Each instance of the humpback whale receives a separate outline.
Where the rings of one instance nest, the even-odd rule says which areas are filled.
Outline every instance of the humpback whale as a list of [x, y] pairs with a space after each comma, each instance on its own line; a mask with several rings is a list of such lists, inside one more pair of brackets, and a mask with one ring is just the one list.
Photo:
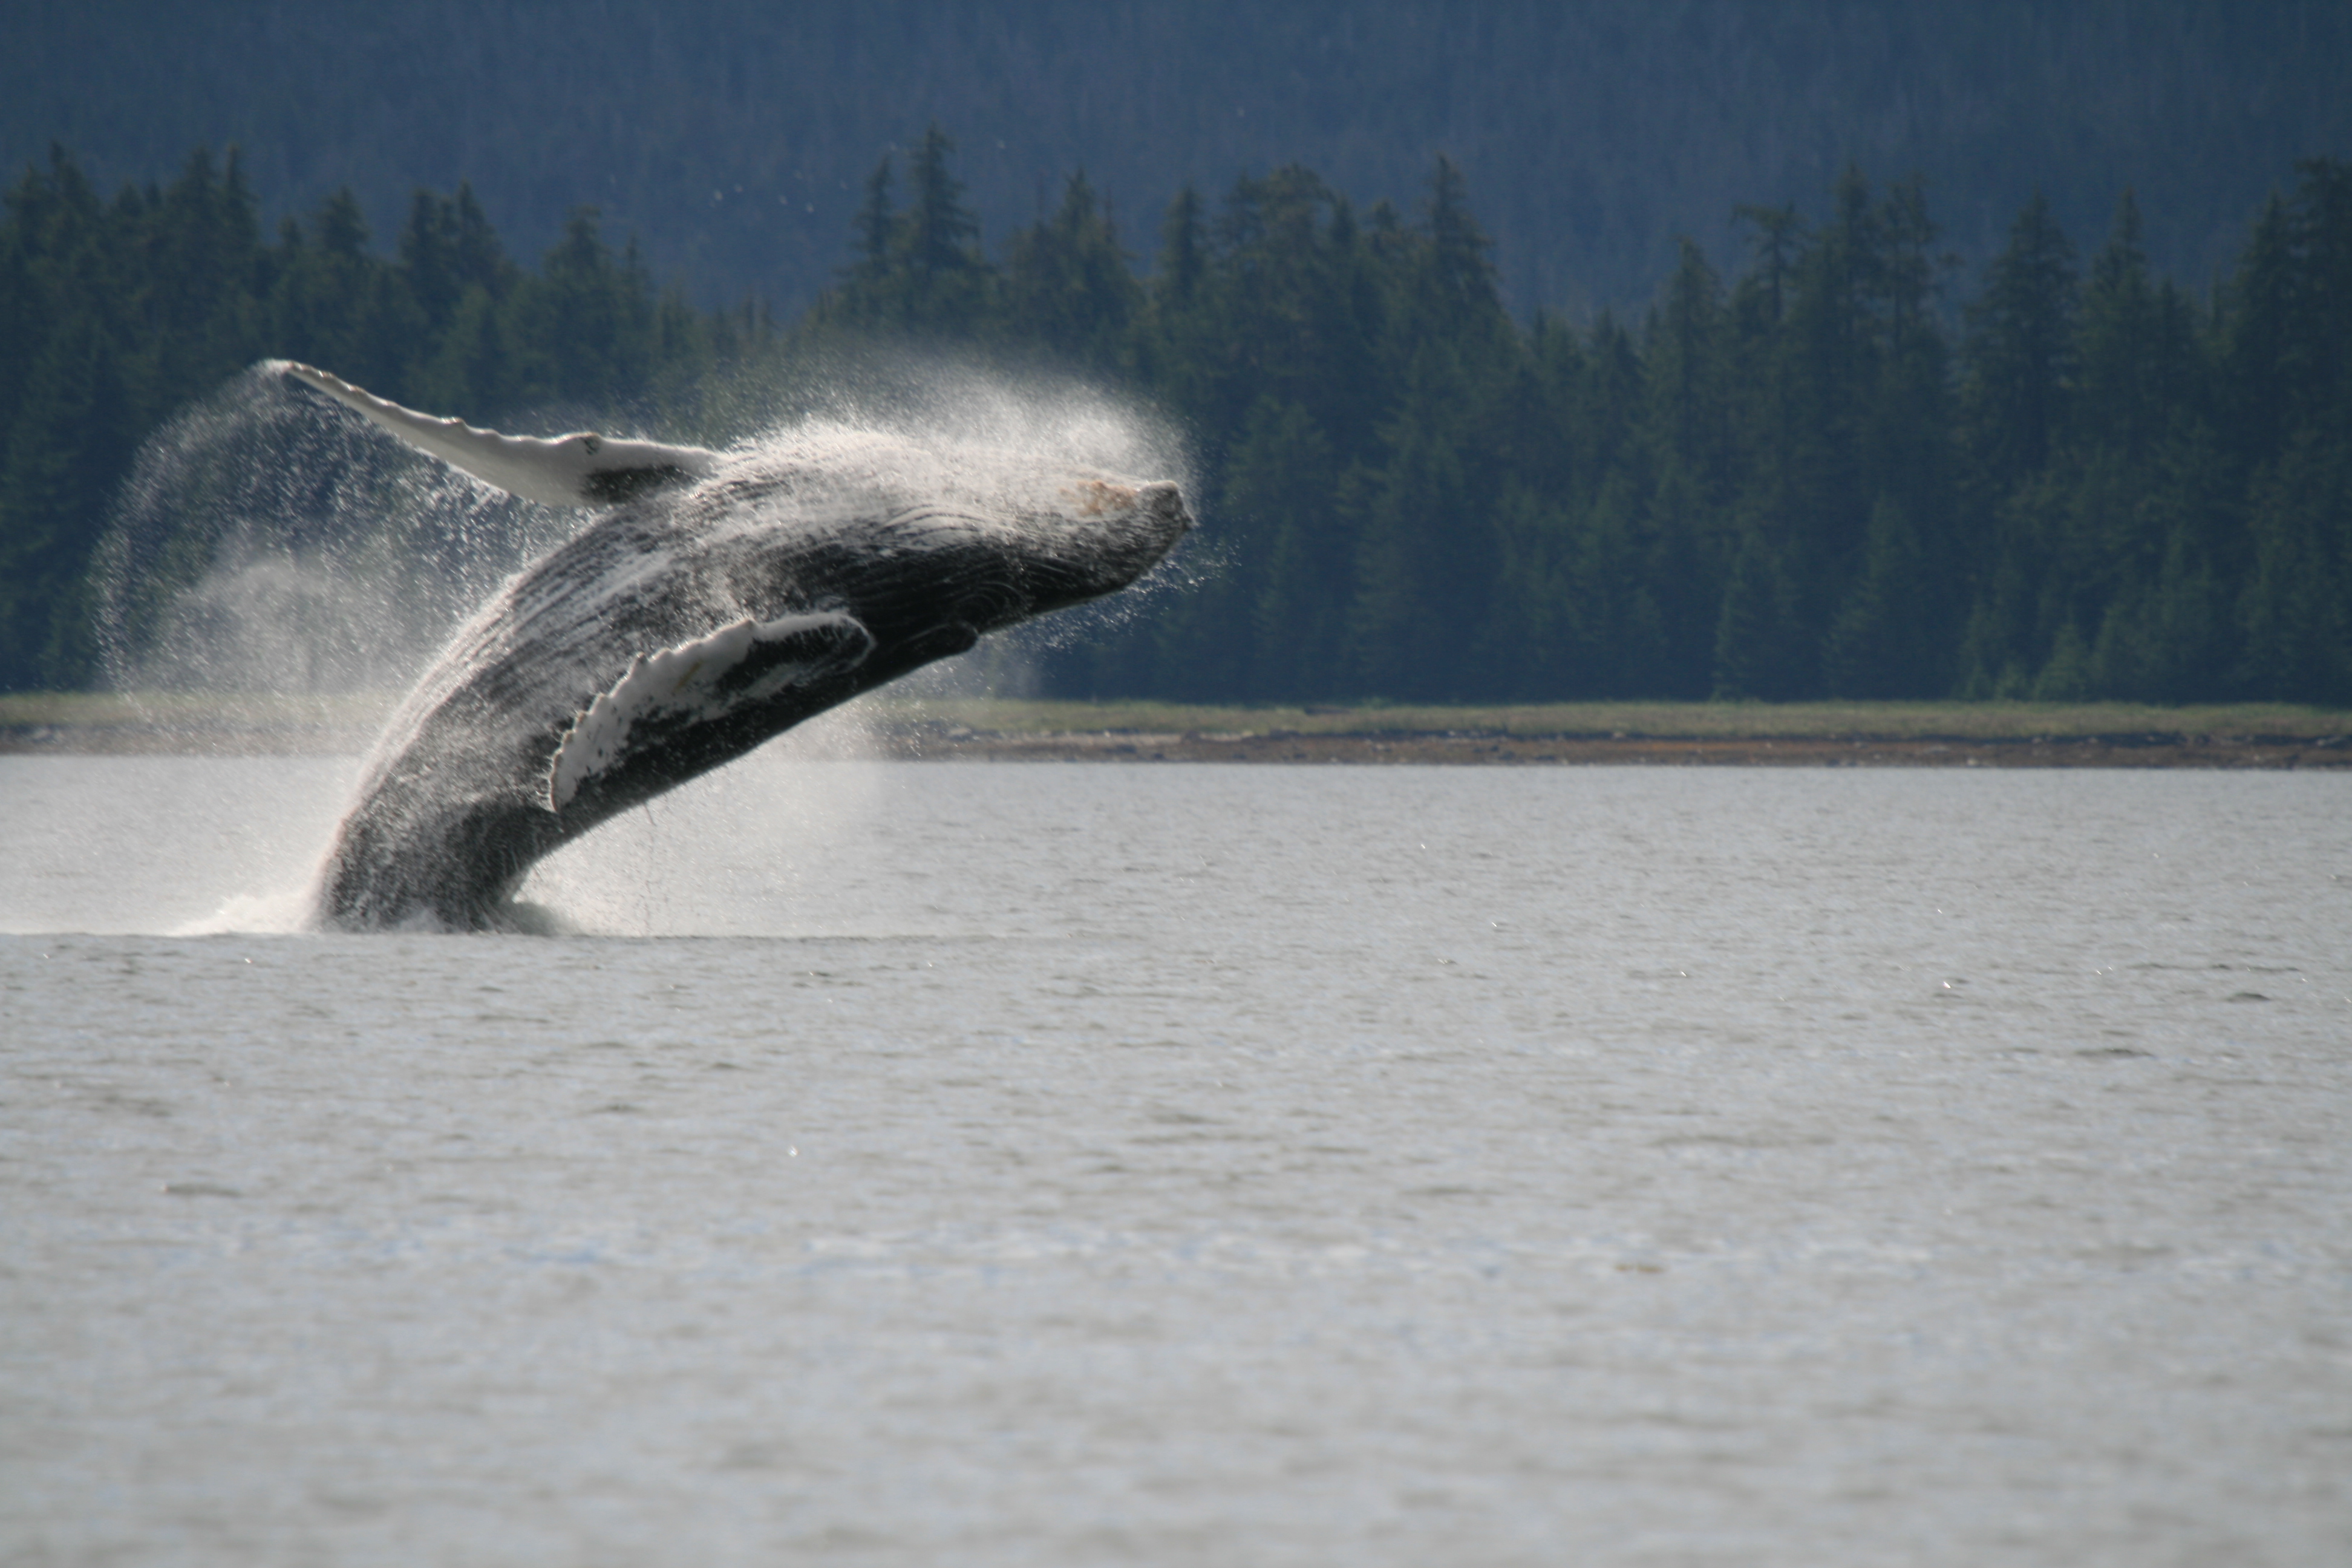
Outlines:
[[831, 431], [729, 452], [580, 433], [548, 439], [507, 436], [404, 408], [311, 366], [279, 361], [281, 372], [485, 483], [546, 504], [603, 509], [584, 530], [517, 574], [458, 631], [396, 710], [371, 757], [316, 882], [316, 920], [329, 927], [489, 929], [537, 859], [614, 816], [745, 753], [793, 724], [1021, 621], [1118, 592], [1151, 568], [1192, 524], [1177, 485], [1046, 463], [1018, 454], [940, 448], [878, 434]]

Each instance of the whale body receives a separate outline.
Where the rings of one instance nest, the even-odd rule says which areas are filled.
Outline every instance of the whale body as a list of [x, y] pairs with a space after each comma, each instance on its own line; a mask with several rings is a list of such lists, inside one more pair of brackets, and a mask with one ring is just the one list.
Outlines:
[[458, 633], [398, 709], [372, 756], [317, 881], [316, 920], [331, 927], [490, 929], [536, 860], [618, 813], [740, 756], [799, 721], [1024, 620], [1117, 592], [1150, 569], [1192, 524], [1178, 487], [1003, 453], [940, 448], [870, 433], [827, 431], [734, 453], [580, 434], [550, 439], [509, 437], [404, 409], [310, 366], [284, 363], [284, 372], [485, 482], [546, 503], [607, 508], [604, 516], [512, 578]]

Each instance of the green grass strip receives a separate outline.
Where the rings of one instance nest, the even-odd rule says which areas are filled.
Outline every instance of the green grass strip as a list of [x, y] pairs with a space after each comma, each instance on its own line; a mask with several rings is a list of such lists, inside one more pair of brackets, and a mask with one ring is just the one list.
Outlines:
[[2329, 737], [2352, 733], [2352, 711], [2275, 703], [2211, 704], [2175, 707], [2125, 703], [1832, 701], [1780, 704], [1647, 701], [1473, 706], [1223, 707], [1136, 701], [1097, 702], [884, 697], [872, 701], [877, 718], [1007, 734], [1090, 732], [1351, 735], [1450, 733], [1642, 739], [2056, 740], [2146, 734]]
[[[1076, 733], [1380, 735], [1457, 733], [1640, 739], [1941, 740], [1993, 741], [2149, 735], [2324, 738], [2352, 734], [2352, 711], [2275, 703], [2167, 706], [2106, 702], [2045, 704], [2018, 702], [1833, 701], [1778, 704], [1653, 701], [1462, 706], [1210, 706], [1143, 701], [1089, 702], [979, 698], [908, 698], [887, 693], [865, 700], [864, 712], [880, 722], [1017, 735]], [[373, 729], [397, 700], [388, 694], [66, 693], [0, 694], [0, 727], [71, 729], [107, 727], [201, 731], [296, 728]]]

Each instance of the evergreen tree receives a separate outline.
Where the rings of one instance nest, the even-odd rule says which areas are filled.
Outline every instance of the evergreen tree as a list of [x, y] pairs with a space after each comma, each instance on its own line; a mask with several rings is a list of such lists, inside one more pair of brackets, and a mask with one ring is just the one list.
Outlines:
[[1102, 373], [1115, 372], [1128, 357], [1132, 326], [1143, 302], [1143, 291], [1121, 249], [1113, 226], [1081, 172], [1072, 175], [1055, 216], [1015, 236], [1008, 252], [999, 330], [1012, 342], [1040, 346], [1062, 362]]
[[1967, 345], [1966, 409], [1973, 448], [1998, 485], [2019, 482], [2045, 467], [2061, 437], [2073, 381], [2077, 281], [2071, 247], [2038, 192], [2012, 226], [2009, 245], [1989, 268], [1985, 290], [1971, 310]]
[[1798, 695], [1810, 682], [1808, 642], [1800, 621], [1795, 585], [1769, 539], [1759, 529], [1748, 530], [1733, 560], [1721, 603], [1714, 657], [1716, 698], [1779, 700]]
[[910, 204], [900, 218], [898, 242], [905, 279], [904, 324], [919, 331], [961, 333], [971, 329], [983, 304], [990, 274], [979, 247], [980, 221], [964, 203], [964, 188], [949, 167], [953, 143], [934, 121], [909, 162]]
[[1181, 188], [1169, 205], [1162, 227], [1162, 247], [1154, 276], [1153, 303], [1169, 311], [1188, 309], [1197, 296], [1207, 264], [1202, 205], [1196, 190], [1189, 184]]
[[1279, 700], [1302, 691], [1331, 691], [1341, 684], [1338, 656], [1349, 581], [1330, 568], [1345, 557], [1345, 541], [1334, 503], [1339, 478], [1331, 446], [1303, 407], [1268, 398], [1255, 405], [1236, 444], [1223, 489], [1224, 510], [1247, 529], [1256, 560], [1248, 575], [1248, 668], [1240, 689], [1255, 700]]
[[2341, 706], [2352, 705], [2352, 555], [2347, 552], [2347, 518], [2352, 518], [2352, 441], [2307, 428], [2257, 482], [2249, 518], [2254, 558], [2242, 605], [2246, 687], [2276, 699]]
[[2193, 319], [2185, 300], [2168, 285], [2158, 286], [2148, 271], [2137, 205], [2128, 191], [2122, 199], [2108, 242], [2093, 262], [2083, 295], [2079, 353], [2079, 396], [2074, 436], [2083, 446], [2116, 448], [2136, 460], [2144, 459], [2191, 414], [2196, 374]]
[[1937, 630], [1949, 617], [1937, 599], [1935, 580], [1917, 531], [1897, 504], [1883, 494], [1873, 508], [1864, 565], [1828, 632], [1823, 656], [1826, 689], [1834, 696], [1872, 699], [1915, 697], [1942, 690]]
[[257, 219], [238, 153], [230, 150], [225, 175], [216, 176], [209, 151], [199, 148], [173, 184], [165, 188], [149, 223], [135, 306], [145, 347], [140, 377], [147, 393], [142, 411], [151, 418], [168, 413], [183, 387], [209, 385], [234, 374], [257, 354], [260, 331], [254, 289], [261, 258]]
[[868, 330], [897, 321], [901, 312], [891, 296], [894, 273], [893, 241], [899, 223], [892, 204], [893, 160], [886, 153], [867, 177], [863, 196], [853, 224], [854, 249], [852, 261], [842, 270], [836, 308], [842, 319]]
[[[1378, 433], [1388, 452], [1356, 558], [1356, 602], [1349, 626], [1352, 667], [1369, 692], [1408, 698], [1467, 695], [1495, 679], [1497, 653], [1483, 632], [1492, 613], [1498, 553], [1495, 513], [1500, 499], [1491, 462], [1487, 391], [1516, 349], [1495, 289], [1486, 237], [1471, 218], [1459, 170], [1441, 157], [1432, 175], [1423, 226], [1402, 250], [1404, 295], [1391, 330], [1407, 367], [1391, 414]], [[1318, 299], [1340, 306], [1339, 321], [1352, 319], [1328, 265], [1318, 277]], [[1328, 365], [1347, 342], [1342, 332], [1316, 334]], [[1327, 238], [1326, 264], [1340, 262], [1343, 253]]]
[[2265, 205], [2226, 294], [2221, 355], [2222, 380], [2227, 390], [2223, 430], [2232, 455], [2249, 471], [2274, 459], [2290, 437], [2296, 282], [2292, 229], [2285, 202], [2273, 195]]
[[25, 410], [11, 430], [0, 467], [0, 668], [8, 672], [10, 685], [58, 688], [79, 686], [93, 670], [95, 649], [89, 632], [83, 574], [120, 477], [128, 471], [137, 438], [119, 353], [104, 325], [85, 314], [61, 325], [35, 361], [26, 391]]
[[2066, 487], [2045, 472], [2062, 440], [2075, 370], [2077, 289], [2072, 249], [2038, 192], [2012, 226], [2009, 245], [1988, 269], [1984, 291], [1968, 310], [1960, 416], [1969, 468], [1959, 504], [1968, 517], [1961, 539], [1978, 578], [1962, 660], [1962, 689], [1973, 695], [2020, 695], [2021, 669], [2038, 669], [2052, 657], [2056, 631], [2073, 624], [2057, 558], [2068, 540]]
[[1176, 407], [1202, 406], [1210, 394], [1196, 374], [1208, 359], [1200, 338], [1209, 328], [1202, 302], [1209, 259], [1204, 205], [1196, 189], [1188, 183], [1172, 198], [1162, 218], [1160, 248], [1147, 289], [1146, 306], [1136, 334], [1136, 362], [1139, 379], [1154, 387]]
[[544, 258], [539, 277], [519, 292], [518, 313], [532, 351], [530, 362], [540, 394], [567, 402], [603, 406], [646, 387], [653, 369], [655, 312], [652, 285], [632, 240], [617, 265], [602, 235], [599, 209], [585, 206], [574, 209], [557, 245]]
[[2341, 431], [2352, 426], [2352, 162], [2328, 157], [2303, 161], [2294, 210], [2294, 237], [2299, 276], [2296, 301], [2297, 326], [2286, 367], [2294, 395], [2295, 427]]
[[1735, 434], [1731, 331], [1720, 280], [1696, 244], [1684, 240], [1678, 265], [1648, 323], [1643, 357], [1647, 384], [1645, 420], [1655, 476], [1653, 517], [1656, 558], [1646, 574], [1664, 638], [1664, 662], [1648, 690], [1703, 697], [1708, 688], [1717, 601], [1737, 541], [1729, 514], [1742, 472]]

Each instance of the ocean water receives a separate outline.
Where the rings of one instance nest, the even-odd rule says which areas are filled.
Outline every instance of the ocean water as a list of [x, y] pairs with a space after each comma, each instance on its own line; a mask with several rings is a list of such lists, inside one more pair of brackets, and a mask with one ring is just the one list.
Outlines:
[[2352, 1560], [2352, 778], [2288, 774], [897, 764], [765, 752], [551, 861], [526, 893], [556, 935], [326, 937], [287, 930], [354, 766], [338, 760], [0, 757], [0, 1552], [7, 1563], [2321, 1564]]

